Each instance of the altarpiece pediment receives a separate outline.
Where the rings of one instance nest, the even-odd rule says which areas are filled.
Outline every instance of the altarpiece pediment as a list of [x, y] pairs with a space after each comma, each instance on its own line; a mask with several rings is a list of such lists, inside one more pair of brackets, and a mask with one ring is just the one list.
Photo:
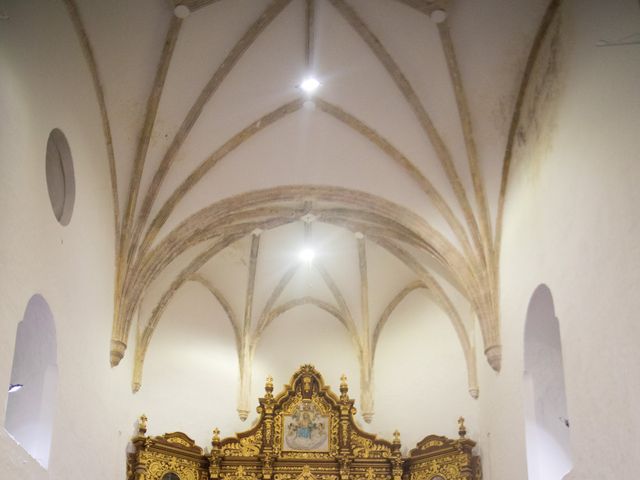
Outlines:
[[342, 377], [339, 396], [325, 385], [322, 376], [313, 366], [305, 365], [297, 371], [281, 393], [273, 395], [273, 381], [269, 378], [265, 386], [265, 396], [259, 399], [258, 413], [260, 417], [252, 428], [233, 437], [221, 439], [218, 430], [214, 428], [210, 452], [206, 452], [184, 433], [177, 432], [154, 437], [146, 436], [146, 417], [141, 417], [138, 434], [132, 440], [135, 452], [128, 456], [128, 480], [480, 480], [481, 472], [479, 458], [471, 453], [476, 442], [467, 439], [463, 421], [459, 421], [461, 438], [454, 440], [434, 435], [426, 436], [406, 458], [402, 456], [399, 432], [395, 433], [392, 441], [381, 439], [360, 429], [354, 420], [355, 413], [354, 400], [349, 398], [346, 378]]

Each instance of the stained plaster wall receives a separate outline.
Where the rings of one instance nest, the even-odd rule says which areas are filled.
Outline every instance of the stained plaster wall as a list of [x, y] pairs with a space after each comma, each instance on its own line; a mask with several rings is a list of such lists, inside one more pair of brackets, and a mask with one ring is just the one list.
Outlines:
[[[124, 478], [124, 452], [130, 431], [120, 433], [125, 418], [122, 397], [128, 387], [125, 368], [110, 370], [108, 360], [113, 298], [114, 231], [107, 161], [99, 115], [90, 76], [76, 37], [62, 2], [27, 2], [2, 0], [0, 10], [10, 17], [0, 23], [0, 379], [0, 477], [25, 479]], [[28, 301], [37, 292], [45, 298], [54, 316], [57, 342], [58, 385], [54, 416], [52, 444], [48, 469], [44, 469], [19, 446], [3, 429], [17, 326], [22, 319]], [[45, 151], [49, 132], [57, 126], [66, 134], [74, 160], [76, 191], [75, 208], [69, 225], [63, 228], [55, 218], [50, 205], [45, 178]]]
[[495, 374], [481, 362], [480, 381], [484, 394], [480, 399], [480, 446], [484, 457], [486, 478], [493, 480], [525, 478], [526, 464], [523, 406], [523, 338], [527, 307], [535, 288], [543, 282], [551, 289], [561, 334], [574, 469], [565, 479], [618, 478], [635, 475], [637, 464], [634, 454], [640, 447], [640, 416], [635, 400], [640, 394], [640, 351], [637, 347], [640, 329], [637, 319], [640, 297], [634, 293], [640, 285], [640, 227], [638, 179], [640, 175], [639, 153], [640, 101], [638, 90], [640, 75], [640, 45], [596, 47], [598, 40], [614, 40], [640, 32], [640, 11], [637, 1], [606, 2], [567, 0], [561, 8], [556, 63], [550, 63], [549, 43], [531, 82], [537, 106], [532, 110], [526, 106], [507, 194], [501, 264], [501, 300], [503, 357], [501, 374]]

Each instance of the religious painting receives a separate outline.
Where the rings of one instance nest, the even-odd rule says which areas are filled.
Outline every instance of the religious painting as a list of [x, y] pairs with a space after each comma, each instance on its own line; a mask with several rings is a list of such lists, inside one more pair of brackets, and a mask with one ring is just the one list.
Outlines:
[[292, 451], [328, 452], [329, 448], [329, 425], [330, 417], [327, 415], [322, 415], [311, 401], [302, 401], [291, 415], [283, 415], [284, 430], [283, 441], [283, 450]]

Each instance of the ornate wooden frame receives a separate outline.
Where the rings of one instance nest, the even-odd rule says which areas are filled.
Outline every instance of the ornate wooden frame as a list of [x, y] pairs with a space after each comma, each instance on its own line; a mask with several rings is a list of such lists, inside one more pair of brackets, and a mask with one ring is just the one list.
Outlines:
[[[157, 437], [146, 437], [146, 417], [142, 416], [139, 423], [139, 431], [132, 441], [135, 451], [128, 456], [128, 480], [160, 480], [168, 473], [175, 473], [182, 480], [481, 480], [480, 459], [471, 453], [475, 443], [467, 438], [462, 417], [459, 421], [459, 440], [434, 435], [426, 436], [406, 458], [402, 458], [400, 436], [396, 431], [392, 442], [384, 440], [361, 430], [354, 421], [354, 400], [349, 398], [346, 378], [342, 376], [339, 396], [333, 393], [314, 366], [304, 365], [295, 373], [283, 392], [274, 397], [272, 378], [267, 379], [264, 397], [259, 399], [258, 413], [260, 417], [256, 425], [249, 430], [221, 440], [217, 429], [213, 430], [212, 447], [207, 455], [184, 433], [176, 432]], [[294, 413], [300, 405], [313, 406], [327, 421], [328, 448], [319, 450], [283, 449], [285, 430], [284, 417]]]

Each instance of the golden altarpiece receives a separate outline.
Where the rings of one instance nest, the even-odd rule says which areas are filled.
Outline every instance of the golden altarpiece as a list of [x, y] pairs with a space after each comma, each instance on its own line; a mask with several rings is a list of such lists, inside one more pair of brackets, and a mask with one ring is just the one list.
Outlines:
[[217, 429], [213, 430], [212, 446], [208, 454], [184, 433], [177, 432], [155, 437], [146, 436], [146, 417], [141, 417], [138, 434], [132, 441], [135, 451], [128, 457], [128, 480], [481, 480], [480, 459], [471, 453], [475, 443], [467, 438], [463, 420], [459, 420], [460, 438], [455, 440], [429, 434], [406, 457], [402, 456], [399, 432], [395, 432], [393, 441], [383, 440], [361, 430], [354, 421], [354, 400], [349, 398], [346, 378], [342, 379], [339, 397], [330, 390], [314, 367], [305, 365], [296, 372], [283, 392], [274, 397], [272, 379], [267, 379], [265, 397], [259, 399], [259, 419], [251, 429], [233, 437], [221, 439]]

